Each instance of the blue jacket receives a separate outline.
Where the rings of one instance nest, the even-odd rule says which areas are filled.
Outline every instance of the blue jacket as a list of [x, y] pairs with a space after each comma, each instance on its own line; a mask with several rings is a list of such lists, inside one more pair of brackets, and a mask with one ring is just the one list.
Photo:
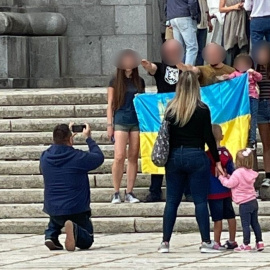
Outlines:
[[167, 3], [167, 20], [170, 20], [175, 18], [186, 17], [190, 17], [193, 19], [198, 21], [200, 16], [200, 12], [199, 7], [198, 0], [168, 0]]
[[75, 149], [71, 146], [54, 144], [48, 149], [42, 153], [40, 160], [40, 167], [44, 180], [44, 207], [43, 211], [51, 216], [56, 216], [76, 214], [86, 212], [90, 210], [90, 189], [88, 176], [88, 172], [97, 168], [104, 162], [104, 156], [98, 145], [90, 137], [86, 141], [90, 151], [84, 151]]

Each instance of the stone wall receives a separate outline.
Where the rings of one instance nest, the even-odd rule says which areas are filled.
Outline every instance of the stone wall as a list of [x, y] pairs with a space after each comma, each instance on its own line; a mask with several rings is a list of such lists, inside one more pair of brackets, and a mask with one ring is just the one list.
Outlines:
[[[24, 61], [30, 61], [30, 70], [23, 73], [30, 73], [30, 81], [26, 83], [28, 87], [76, 87], [103, 86], [107, 85], [109, 78], [114, 73], [114, 68], [111, 63], [113, 57], [119, 49], [130, 48], [140, 52], [143, 58], [147, 58], [151, 60], [157, 60], [159, 56], [160, 41], [157, 0], [0, 0], [0, 10], [6, 12], [10, 11], [17, 12], [59, 12], [66, 18], [68, 25], [67, 30], [65, 34], [66, 38], [53, 37], [36, 38], [31, 38], [32, 50]], [[142, 71], [143, 76], [149, 85], [153, 80]], [[56, 57], [56, 62], [51, 59], [46, 59], [50, 50], [53, 52], [50, 56], [51, 58]], [[16, 87], [19, 87], [21, 78], [17, 76], [17, 82]], [[67, 46], [63, 49], [63, 53], [58, 48], [64, 44]], [[20, 76], [17, 71], [15, 75]]]

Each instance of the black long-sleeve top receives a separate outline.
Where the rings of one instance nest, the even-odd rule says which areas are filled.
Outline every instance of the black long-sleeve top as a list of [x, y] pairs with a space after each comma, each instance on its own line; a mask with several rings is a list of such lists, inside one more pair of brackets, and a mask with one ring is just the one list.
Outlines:
[[218, 162], [220, 161], [215, 139], [212, 130], [211, 117], [209, 108], [205, 105], [206, 106], [198, 106], [195, 111], [189, 122], [185, 126], [181, 127], [175, 122], [175, 118], [167, 118], [171, 124], [170, 127], [170, 148], [179, 148], [182, 146], [192, 148], [198, 148], [205, 149], [205, 144], [207, 144], [212, 155], [215, 161]]

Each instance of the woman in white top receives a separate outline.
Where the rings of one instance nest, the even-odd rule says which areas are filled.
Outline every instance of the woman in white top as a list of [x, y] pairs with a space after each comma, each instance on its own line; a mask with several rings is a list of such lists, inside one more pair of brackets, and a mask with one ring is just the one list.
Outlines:
[[245, 0], [244, 7], [247, 11], [251, 11], [251, 20], [250, 24], [251, 38], [253, 47], [256, 43], [261, 41], [265, 39], [266, 41], [270, 42], [270, 1], [268, 0]]

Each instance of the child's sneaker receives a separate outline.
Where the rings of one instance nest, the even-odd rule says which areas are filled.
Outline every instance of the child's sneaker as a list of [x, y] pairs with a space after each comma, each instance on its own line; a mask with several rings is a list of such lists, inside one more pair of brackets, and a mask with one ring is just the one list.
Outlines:
[[232, 242], [228, 240], [227, 240], [225, 244], [221, 246], [224, 247], [222, 248], [229, 250], [233, 250], [238, 247], [238, 246], [237, 242]]
[[217, 253], [222, 252], [218, 249], [216, 249], [220, 246], [218, 244], [216, 245], [214, 241], [212, 241], [209, 243], [203, 242], [201, 245], [200, 249], [201, 253]]
[[236, 252], [250, 252], [252, 249], [250, 245], [245, 245], [243, 244], [233, 250]]
[[256, 244], [255, 250], [256, 249], [258, 251], [263, 251], [264, 249], [264, 243], [263, 242], [259, 242], [257, 243]]
[[162, 242], [159, 248], [158, 247], [158, 252], [161, 253], [169, 253], [169, 243], [167, 242]]
[[125, 191], [125, 202], [128, 203], [139, 203], [140, 201], [141, 200], [137, 199], [133, 192], [127, 193]]
[[226, 250], [227, 249], [220, 244], [221, 243], [214, 242], [214, 248], [213, 246], [214, 249], [222, 251], [222, 250]]

